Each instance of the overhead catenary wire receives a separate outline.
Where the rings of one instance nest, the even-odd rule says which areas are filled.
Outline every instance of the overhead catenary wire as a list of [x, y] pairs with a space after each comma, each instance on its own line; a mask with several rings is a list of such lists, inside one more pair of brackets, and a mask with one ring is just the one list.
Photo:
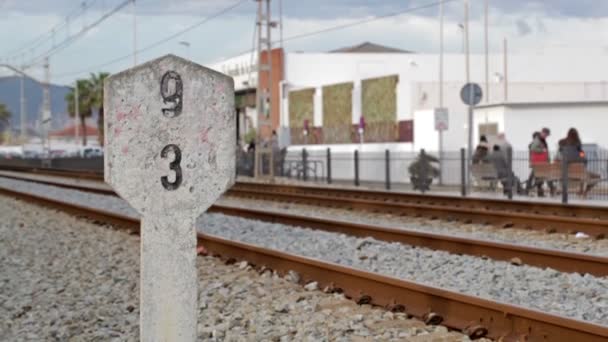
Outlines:
[[[430, 3], [406, 8], [402, 10], [372, 17], [344, 24], [329, 27], [318, 30], [295, 35], [283, 38], [283, 42], [286, 42], [299, 39], [356, 26], [376, 21], [399, 16], [409, 13], [435, 7], [440, 5], [442, 1], [435, 1]], [[189, 27], [144, 48], [137, 50], [137, 54], [162, 44], [203, 24], [208, 21], [225, 13], [240, 5], [245, 0], [242, 0], [199, 22], [190, 26]], [[134, 53], [130, 53], [105, 62], [84, 68], [80, 70], [66, 72], [55, 75], [56, 78], [73, 76], [93, 71], [119, 62], [131, 57]], [[228, 60], [242, 55], [248, 53], [252, 53], [256, 49], [249, 48], [224, 59], [220, 62]], [[462, 0], [443, 0], [444, 4], [461, 1]], [[280, 40], [276, 40], [271, 43], [276, 45]]]
[[[334, 26], [328, 27], [321, 29], [291, 36], [283, 38], [282, 42], [286, 42], [330, 32], [361, 25], [371, 22], [399, 16], [409, 13], [438, 6], [443, 2], [439, 1], [436, 1], [434, 2], [417, 6], [409, 7], [400, 11], [372, 17], [352, 22]], [[218, 63], [240, 56], [244, 54], [254, 52], [254, 49], [247, 49], [234, 54], [230, 57], [224, 59]], [[453, 2], [461, 1], [463, 0], [444, 0], [443, 3], [445, 4]], [[272, 44], [282, 43], [281, 40], [274, 40]]]
[[62, 21], [54, 26], [52, 28], [30, 40], [16, 48], [11, 50], [3, 55], [2, 59], [8, 59], [17, 57], [17, 56], [25, 54], [27, 50], [33, 51], [37, 49], [45, 43], [52, 40], [54, 35], [66, 27], [69, 29], [70, 22], [83, 15], [87, 9], [91, 8], [98, 0], [91, 0], [88, 2], [84, 2], [64, 17]]
[[108, 12], [103, 15], [92, 23], [82, 28], [79, 32], [74, 35], [67, 38], [59, 44], [54, 46], [50, 49], [41, 54], [36, 57], [32, 58], [29, 63], [25, 63], [29, 66], [35, 65], [43, 60], [48, 57], [64, 49], [70, 45], [82, 36], [93, 28], [99, 25], [107, 19], [121, 10], [134, 0], [126, 0], [121, 3]]
[[62, 73], [55, 75], [56, 78], [72, 76], [90, 72], [90, 71], [99, 69], [119, 62], [132, 57], [135, 53], [139, 54], [163, 44], [210, 21], [227, 13], [237, 7], [246, 2], [246, 0], [240, 0], [235, 3], [211, 15], [206, 17], [199, 21], [177, 32], [133, 52], [116, 58], [106, 62], [96, 65], [81, 69], [81, 70]]

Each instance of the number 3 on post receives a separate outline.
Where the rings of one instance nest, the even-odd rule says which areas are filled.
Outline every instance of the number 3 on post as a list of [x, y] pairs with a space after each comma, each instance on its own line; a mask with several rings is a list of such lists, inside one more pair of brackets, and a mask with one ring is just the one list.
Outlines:
[[[172, 104], [173, 108], [163, 108], [162, 112], [165, 117], [172, 118], [179, 116], [182, 112], [183, 90], [183, 85], [181, 77], [179, 74], [173, 71], [168, 71], [162, 76], [160, 84], [160, 90], [163, 101], [166, 104]], [[165, 189], [170, 191], [175, 190], [179, 187], [182, 181], [182, 172], [180, 164], [181, 160], [181, 151], [177, 145], [173, 144], [169, 144], [164, 147], [161, 152], [161, 158], [166, 158], [171, 150], [174, 154], [174, 159], [170, 164], [170, 169], [175, 172], [175, 180], [172, 182], [169, 181], [167, 176], [161, 176], [161, 183]]]

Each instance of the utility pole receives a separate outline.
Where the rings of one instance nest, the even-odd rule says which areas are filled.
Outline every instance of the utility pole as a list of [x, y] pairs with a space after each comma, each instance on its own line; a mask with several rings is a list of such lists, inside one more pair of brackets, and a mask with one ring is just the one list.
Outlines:
[[79, 100], [79, 96], [78, 81], [77, 79], [75, 84], [74, 99], [74, 106], [75, 106], [74, 110], [75, 116], [74, 114], [75, 137], [75, 141], [77, 147], [78, 145], [78, 156], [80, 156], [80, 150], [79, 133], [80, 125]]
[[[444, 2], [445, 1], [441, 0], [440, 5], [439, 42], [440, 47], [439, 62], [439, 108], [443, 109], [444, 103], [443, 99], [444, 95], [443, 93], [444, 81]], [[439, 182], [441, 186], [443, 183], [443, 169], [442, 165], [443, 157], [443, 129], [438, 130], [438, 145], [440, 165]]]
[[508, 101], [508, 51], [507, 38], [505, 37], [503, 41], [504, 59], [504, 71], [503, 69], [504, 77], [503, 79], [504, 83], [504, 103], [506, 104]]
[[48, 138], [50, 128], [51, 120], [51, 111], [50, 88], [50, 70], [49, 57], [47, 56], [44, 60], [45, 79], [43, 89], [43, 106], [42, 117], [43, 143], [44, 149], [47, 153], [47, 157], [50, 151], [49, 136]]
[[27, 117], [25, 91], [25, 80], [24, 67], [22, 64], [21, 69], [22, 73], [20, 79], [20, 137], [23, 143], [25, 143], [27, 139]]
[[133, 25], [133, 65], [136, 66], [137, 64], [137, 25], [136, 4], [136, 0], [132, 0], [132, 5]]
[[489, 89], [489, 52], [488, 21], [488, 14], [489, 0], [485, 0], [484, 7], [484, 27], [485, 49], [485, 95], [486, 103], [489, 103], [489, 98], [490, 94]]
[[[464, 27], [465, 49], [465, 60], [466, 82], [468, 85], [470, 82], [470, 55], [469, 32], [469, 0], [464, 0]], [[470, 164], [472, 160], [473, 138], [473, 106], [469, 104], [468, 109], [468, 129], [467, 156], [468, 160], [467, 165], [467, 192], [470, 192], [471, 178], [471, 169]]]
[[[272, 81], [272, 48], [271, 29], [277, 24], [271, 21], [271, 8], [270, 4], [271, 0], [256, 0], [258, 3], [257, 28], [258, 36], [257, 47], [258, 59], [257, 63], [258, 69], [258, 77], [256, 95], [257, 121], [257, 137], [254, 167], [254, 177], [259, 177], [260, 173], [260, 167], [264, 167], [261, 162], [263, 153], [268, 153], [270, 156], [270, 165], [269, 169], [271, 179], [274, 175], [274, 165], [272, 151], [272, 146], [268, 149], [263, 148], [262, 127], [271, 127], [272, 124], [270, 116], [272, 107], [271, 97]], [[266, 75], [266, 88], [261, 85], [262, 75]], [[265, 53], [266, 59], [265, 63], [262, 62], [262, 57]]]

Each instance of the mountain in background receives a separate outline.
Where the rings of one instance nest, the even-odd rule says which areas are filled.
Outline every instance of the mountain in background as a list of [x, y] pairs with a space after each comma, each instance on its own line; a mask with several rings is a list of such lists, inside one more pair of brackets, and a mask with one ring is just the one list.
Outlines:
[[[0, 102], [5, 104], [12, 114], [11, 119], [12, 132], [18, 132], [20, 128], [20, 76], [8, 76], [6, 77], [0, 77]], [[24, 86], [26, 101], [26, 110], [28, 131], [35, 130], [37, 126], [37, 121], [41, 120], [42, 106], [42, 85], [34, 80], [26, 77], [25, 79]], [[67, 103], [65, 99], [66, 94], [70, 91], [71, 87], [50, 84], [51, 110], [51, 115], [52, 119], [51, 126], [51, 130], [56, 130], [65, 127], [71, 120], [67, 111]]]

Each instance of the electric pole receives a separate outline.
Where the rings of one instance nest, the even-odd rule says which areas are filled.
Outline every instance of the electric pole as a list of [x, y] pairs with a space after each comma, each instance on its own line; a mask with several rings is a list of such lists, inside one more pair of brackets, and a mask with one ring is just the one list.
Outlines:
[[23, 143], [25, 143], [27, 138], [27, 121], [25, 91], [25, 75], [23, 72], [23, 64], [20, 71], [22, 71], [20, 79], [20, 137]]
[[45, 79], [43, 87], [43, 99], [42, 122], [42, 131], [43, 144], [45, 152], [49, 153], [50, 151], [49, 136], [48, 138], [50, 128], [51, 118], [51, 111], [50, 88], [50, 72], [49, 57], [45, 57], [44, 61]]
[[[258, 76], [256, 94], [257, 122], [257, 137], [254, 167], [254, 177], [259, 178], [261, 166], [263, 169], [262, 156], [265, 153], [269, 154], [270, 158], [269, 170], [271, 179], [274, 175], [274, 164], [272, 152], [272, 144], [266, 148], [263, 147], [264, 140], [262, 133], [264, 127], [272, 128], [271, 114], [272, 64], [272, 48], [271, 29], [277, 25], [271, 21], [271, 0], [255, 0], [258, 2], [257, 27], [258, 36], [257, 45], [257, 50], [258, 58], [257, 62]], [[261, 81], [264, 74], [267, 83], [263, 86]], [[266, 61], [262, 61], [262, 55], [266, 55]]]

